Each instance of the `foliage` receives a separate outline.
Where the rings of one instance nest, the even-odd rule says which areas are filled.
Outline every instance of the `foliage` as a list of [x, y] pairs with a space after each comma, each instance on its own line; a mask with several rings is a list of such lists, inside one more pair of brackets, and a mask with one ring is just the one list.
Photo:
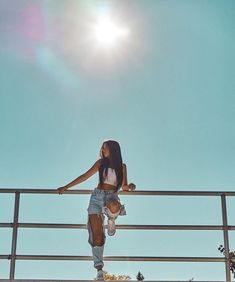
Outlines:
[[139, 271], [136, 277], [138, 281], [143, 281], [144, 279], [143, 273], [142, 275], [140, 271]]
[[[230, 266], [230, 270], [233, 274], [235, 279], [235, 251], [229, 251], [229, 260]], [[223, 245], [220, 245], [218, 249], [221, 253], [225, 255], [225, 247], [224, 249]]]

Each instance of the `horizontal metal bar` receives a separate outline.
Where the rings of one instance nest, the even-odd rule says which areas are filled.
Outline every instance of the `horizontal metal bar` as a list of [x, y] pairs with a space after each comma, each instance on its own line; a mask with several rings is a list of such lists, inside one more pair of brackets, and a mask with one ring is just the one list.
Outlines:
[[0, 223], [0, 228], [12, 228], [13, 227], [13, 223]]
[[[235, 192], [233, 191], [170, 191], [148, 190], [136, 190], [138, 191], [128, 192], [120, 191], [119, 194], [124, 195], [147, 195], [168, 196], [219, 196], [223, 195], [228, 196], [235, 196]], [[19, 192], [23, 194], [58, 194], [57, 190], [55, 189], [24, 189], [10, 188], [4, 189], [6, 188], [0, 188], [0, 193], [14, 193]], [[94, 190], [86, 190], [81, 189], [77, 190], [69, 190], [65, 192], [64, 191], [64, 195], [75, 194], [92, 194], [90, 193]]]
[[[41, 279], [16, 279], [12, 280], [8, 279], [0, 279], [0, 282], [28, 282], [64, 282], [94, 282], [94, 280], [77, 280], [79, 279], [73, 280], [61, 280], [52, 279], [48, 280], [44, 279], [40, 280]], [[191, 280], [143, 280], [146, 282], [188, 282]], [[224, 280], [193, 280], [193, 282], [227, 282]]]
[[[118, 225], [117, 223], [116, 227], [117, 229], [130, 230], [147, 230], [145, 231], [152, 230], [196, 230], [194, 231], [201, 230], [222, 230], [225, 228], [221, 225], [134, 225], [124, 224]], [[17, 227], [22, 228], [49, 228], [68, 229], [87, 229], [86, 224], [69, 224], [49, 223], [18, 223]], [[13, 223], [0, 223], [0, 228], [9, 228], [13, 227]], [[228, 226], [228, 230], [235, 230], [235, 225], [230, 225], [232, 226]], [[107, 228], [107, 225], [104, 226]]]
[[[125, 224], [119, 225], [117, 223], [116, 227], [117, 229], [132, 230], [147, 230], [145, 231], [152, 230], [200, 230], [222, 230], [225, 228], [221, 225], [123, 225]], [[17, 226], [20, 228], [50, 228], [69, 229], [87, 229], [86, 224], [67, 224], [47, 223], [19, 223]], [[13, 223], [0, 223], [0, 227], [7, 227], [5, 228], [13, 227]], [[228, 226], [228, 230], [235, 230], [235, 225], [230, 225], [232, 226]], [[104, 226], [107, 228], [107, 225]]]
[[[28, 282], [26, 281], [31, 282], [79, 282], [77, 281], [82, 282], [94, 282], [94, 280], [77, 280], [79, 279], [75, 280], [60, 280], [62, 279], [58, 280], [52, 279], [48, 280], [44, 279], [40, 280], [41, 279], [0, 279], [0, 282]], [[204, 281], [207, 282], [215, 282], [213, 281]], [[197, 281], [192, 281], [195, 282]], [[147, 282], [146, 280], [145, 282]], [[151, 282], [153, 282], [152, 280]], [[188, 282], [187, 280], [186, 282]], [[220, 282], [219, 280], [218, 282]]]
[[0, 255], [0, 259], [5, 259], [9, 260], [10, 259], [10, 255]]
[[[14, 193], [19, 192], [23, 194], [55, 194], [59, 195], [57, 190], [55, 189], [20, 189], [22, 188], [17, 189], [17, 188], [8, 189], [2, 188], [4, 189], [0, 189], [0, 193]], [[93, 190], [68, 190], [64, 192], [63, 195], [70, 194], [91, 194]]]
[[[173, 262], [225, 262], [225, 258], [223, 257], [164, 257], [142, 256], [104, 256], [104, 260], [107, 261], [144, 261]], [[16, 255], [15, 258], [17, 260], [70, 260], [89, 261], [93, 261], [93, 260], [92, 256], [85, 256], [53, 255]], [[11, 259], [11, 255], [0, 255], [0, 259]]]
[[[73, 280], [58, 280], [52, 279], [48, 280], [42, 279], [44, 280], [36, 279], [16, 279], [12, 280], [8, 279], [0, 279], [0, 282], [35, 282], [79, 282], [94, 282], [94, 280], [77, 280], [79, 279]], [[188, 282], [191, 280], [143, 280], [146, 282]], [[220, 281], [214, 280], [193, 280], [193, 282], [227, 282], [224, 280], [222, 281], [221, 279]]]

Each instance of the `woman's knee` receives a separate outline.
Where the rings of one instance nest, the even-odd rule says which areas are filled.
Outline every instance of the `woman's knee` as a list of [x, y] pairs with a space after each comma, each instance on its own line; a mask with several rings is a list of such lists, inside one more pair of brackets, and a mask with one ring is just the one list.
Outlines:
[[104, 244], [104, 240], [103, 236], [94, 236], [93, 239], [93, 245], [96, 246], [103, 246]]
[[108, 201], [106, 206], [107, 206], [112, 213], [117, 213], [120, 209], [120, 203], [116, 200], [111, 200], [109, 201]]

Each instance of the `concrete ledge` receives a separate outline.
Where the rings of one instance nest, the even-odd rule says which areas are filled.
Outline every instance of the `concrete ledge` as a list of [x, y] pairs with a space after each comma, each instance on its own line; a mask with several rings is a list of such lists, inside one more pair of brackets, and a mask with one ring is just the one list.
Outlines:
[[[53, 281], [62, 282], [93, 282], [96, 280], [60, 280], [36, 279], [16, 279], [12, 280], [8, 279], [0, 279], [0, 282], [55, 282]], [[191, 280], [144, 280], [144, 282], [188, 282]], [[227, 282], [224, 280], [217, 280], [219, 281], [211, 280], [193, 280], [193, 282]], [[124, 281], [138, 281], [136, 280], [121, 280]], [[105, 280], [108, 281], [119, 281], [117, 280]]]

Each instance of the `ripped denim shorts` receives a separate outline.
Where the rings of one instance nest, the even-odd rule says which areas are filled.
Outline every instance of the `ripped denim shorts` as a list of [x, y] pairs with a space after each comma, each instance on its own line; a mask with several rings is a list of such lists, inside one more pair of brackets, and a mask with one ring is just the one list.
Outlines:
[[119, 215], [126, 215], [126, 213], [124, 205], [121, 205], [118, 214], [112, 216], [112, 214], [109, 215], [109, 210], [106, 206], [107, 203], [111, 200], [115, 200], [119, 202], [120, 204], [120, 199], [117, 192], [109, 191], [102, 190], [98, 188], [95, 188], [92, 193], [90, 199], [87, 211], [88, 211], [88, 214], [100, 214], [104, 213], [105, 214], [109, 217], [116, 217]]

